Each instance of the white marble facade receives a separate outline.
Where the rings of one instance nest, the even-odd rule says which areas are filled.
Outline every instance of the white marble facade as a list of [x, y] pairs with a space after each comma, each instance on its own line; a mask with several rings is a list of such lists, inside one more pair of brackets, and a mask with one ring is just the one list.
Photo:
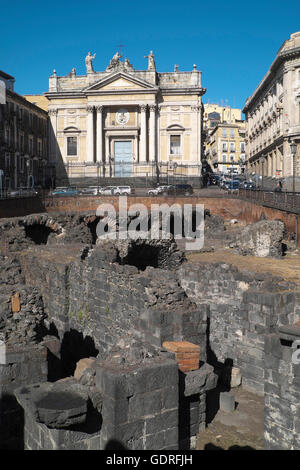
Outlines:
[[121, 176], [138, 176], [153, 175], [157, 166], [177, 164], [185, 175], [198, 175], [201, 168], [202, 96], [206, 91], [201, 85], [201, 72], [194, 66], [192, 72], [180, 72], [177, 67], [174, 73], [157, 73], [153, 51], [148, 56], [148, 69], [137, 72], [127, 59], [121, 62], [121, 55], [117, 52], [104, 72], [95, 72], [93, 66], [94, 55], [89, 53], [86, 58], [86, 75], [77, 76], [74, 68], [68, 76], [58, 77], [55, 70], [49, 80], [49, 91], [45, 94], [49, 100], [50, 131], [49, 140], [49, 149], [50, 161], [58, 163], [63, 162], [66, 168], [72, 167], [73, 174], [80, 174], [85, 166], [85, 175], [99, 173]]

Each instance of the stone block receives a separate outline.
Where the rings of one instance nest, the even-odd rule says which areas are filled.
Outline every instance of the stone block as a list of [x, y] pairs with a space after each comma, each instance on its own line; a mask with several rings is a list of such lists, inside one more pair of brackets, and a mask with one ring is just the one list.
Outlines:
[[167, 409], [165, 410], [176, 408], [178, 407], [178, 398], [179, 400], [178, 393], [178, 388], [179, 387], [175, 386], [171, 387], [165, 388], [161, 390], [162, 404], [162, 409]]
[[184, 379], [185, 381], [184, 396], [190, 396], [201, 393], [215, 387], [217, 382], [217, 377], [213, 371], [213, 367], [206, 363], [197, 370], [186, 372]]
[[220, 407], [221, 410], [227, 412], [233, 412], [235, 409], [235, 399], [234, 395], [229, 392], [222, 392], [221, 391], [219, 400], [220, 399], [219, 403]]
[[102, 410], [102, 414], [103, 420], [110, 423], [114, 425], [125, 424], [128, 420], [128, 412], [129, 404], [127, 398], [118, 400], [114, 400], [107, 396], [103, 398]]
[[154, 434], [148, 435], [146, 437], [145, 450], [158, 450], [164, 448], [165, 444], [165, 436], [166, 432], [165, 431], [161, 431]]

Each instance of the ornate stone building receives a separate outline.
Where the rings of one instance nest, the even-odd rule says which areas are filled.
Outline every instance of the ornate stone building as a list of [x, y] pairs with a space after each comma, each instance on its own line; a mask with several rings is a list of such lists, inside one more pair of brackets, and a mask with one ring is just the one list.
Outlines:
[[1, 89], [4, 90], [5, 97], [0, 103], [0, 171], [1, 183], [0, 188], [8, 190], [26, 186], [41, 185], [45, 185], [49, 176], [47, 146], [47, 127], [48, 117], [47, 112], [35, 105], [30, 103], [20, 95], [14, 92], [14, 77], [0, 71], [0, 79]]
[[[268, 71], [254, 92], [247, 100], [243, 111], [246, 115], [247, 155], [247, 166], [248, 170], [264, 176], [281, 177], [300, 175], [300, 32], [295, 32], [282, 45]], [[293, 139], [298, 144], [294, 161], [291, 154], [290, 144]]]
[[234, 120], [231, 122], [218, 122], [212, 129], [206, 137], [205, 156], [207, 161], [212, 169], [217, 172], [221, 172], [225, 174], [231, 174], [229, 173], [239, 174], [244, 172], [245, 162], [245, 122], [242, 120]]
[[216, 172], [221, 172], [225, 174], [232, 173], [243, 173], [245, 164], [245, 122], [241, 117], [241, 110], [237, 108], [226, 107], [215, 104], [204, 104], [204, 116], [203, 120], [204, 124], [205, 146], [204, 156], [206, 160], [212, 169]]
[[45, 95], [49, 101], [48, 110], [51, 122], [49, 149], [50, 160], [57, 165], [57, 181], [63, 181], [64, 175], [70, 181], [79, 181], [79, 178], [110, 176], [120, 177], [161, 176], [169, 171], [188, 176], [200, 176], [201, 170], [202, 95], [207, 91], [201, 86], [201, 73], [194, 64], [192, 72], [181, 72], [175, 65], [175, 71], [170, 73], [157, 73], [153, 51], [148, 54], [148, 68], [144, 70], [135, 70], [128, 59], [121, 61], [122, 56], [117, 52], [104, 72], [94, 72], [93, 65], [94, 55], [88, 54], [86, 58], [86, 75], [77, 76], [75, 68], [66, 76], [58, 77], [55, 70], [49, 80], [49, 90]]

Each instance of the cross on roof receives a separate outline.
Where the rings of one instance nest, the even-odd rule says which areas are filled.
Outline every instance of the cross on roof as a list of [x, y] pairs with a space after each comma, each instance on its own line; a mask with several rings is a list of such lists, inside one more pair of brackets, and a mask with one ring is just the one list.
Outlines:
[[122, 52], [122, 48], [125, 48], [125, 44], [124, 46], [122, 43], [116, 46], [119, 48], [120, 48], [121, 55], [123, 55]]

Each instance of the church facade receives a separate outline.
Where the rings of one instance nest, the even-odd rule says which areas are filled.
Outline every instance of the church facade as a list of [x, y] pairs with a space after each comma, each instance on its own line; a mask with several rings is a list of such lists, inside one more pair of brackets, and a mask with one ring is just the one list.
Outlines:
[[57, 182], [63, 174], [70, 180], [85, 177], [156, 177], [177, 172], [178, 176], [199, 176], [201, 172], [203, 96], [206, 90], [201, 86], [201, 72], [194, 66], [191, 72], [181, 72], [176, 65], [173, 72], [163, 73], [157, 72], [153, 51], [147, 56], [148, 66], [146, 70], [135, 70], [127, 58], [122, 62], [122, 57], [117, 51], [104, 72], [96, 72], [93, 68], [94, 55], [88, 54], [85, 59], [87, 75], [77, 76], [75, 68], [66, 76], [57, 76], [55, 70], [49, 80], [49, 91], [44, 95], [49, 99], [48, 110], [50, 121], [49, 134], [49, 160], [56, 168]]

